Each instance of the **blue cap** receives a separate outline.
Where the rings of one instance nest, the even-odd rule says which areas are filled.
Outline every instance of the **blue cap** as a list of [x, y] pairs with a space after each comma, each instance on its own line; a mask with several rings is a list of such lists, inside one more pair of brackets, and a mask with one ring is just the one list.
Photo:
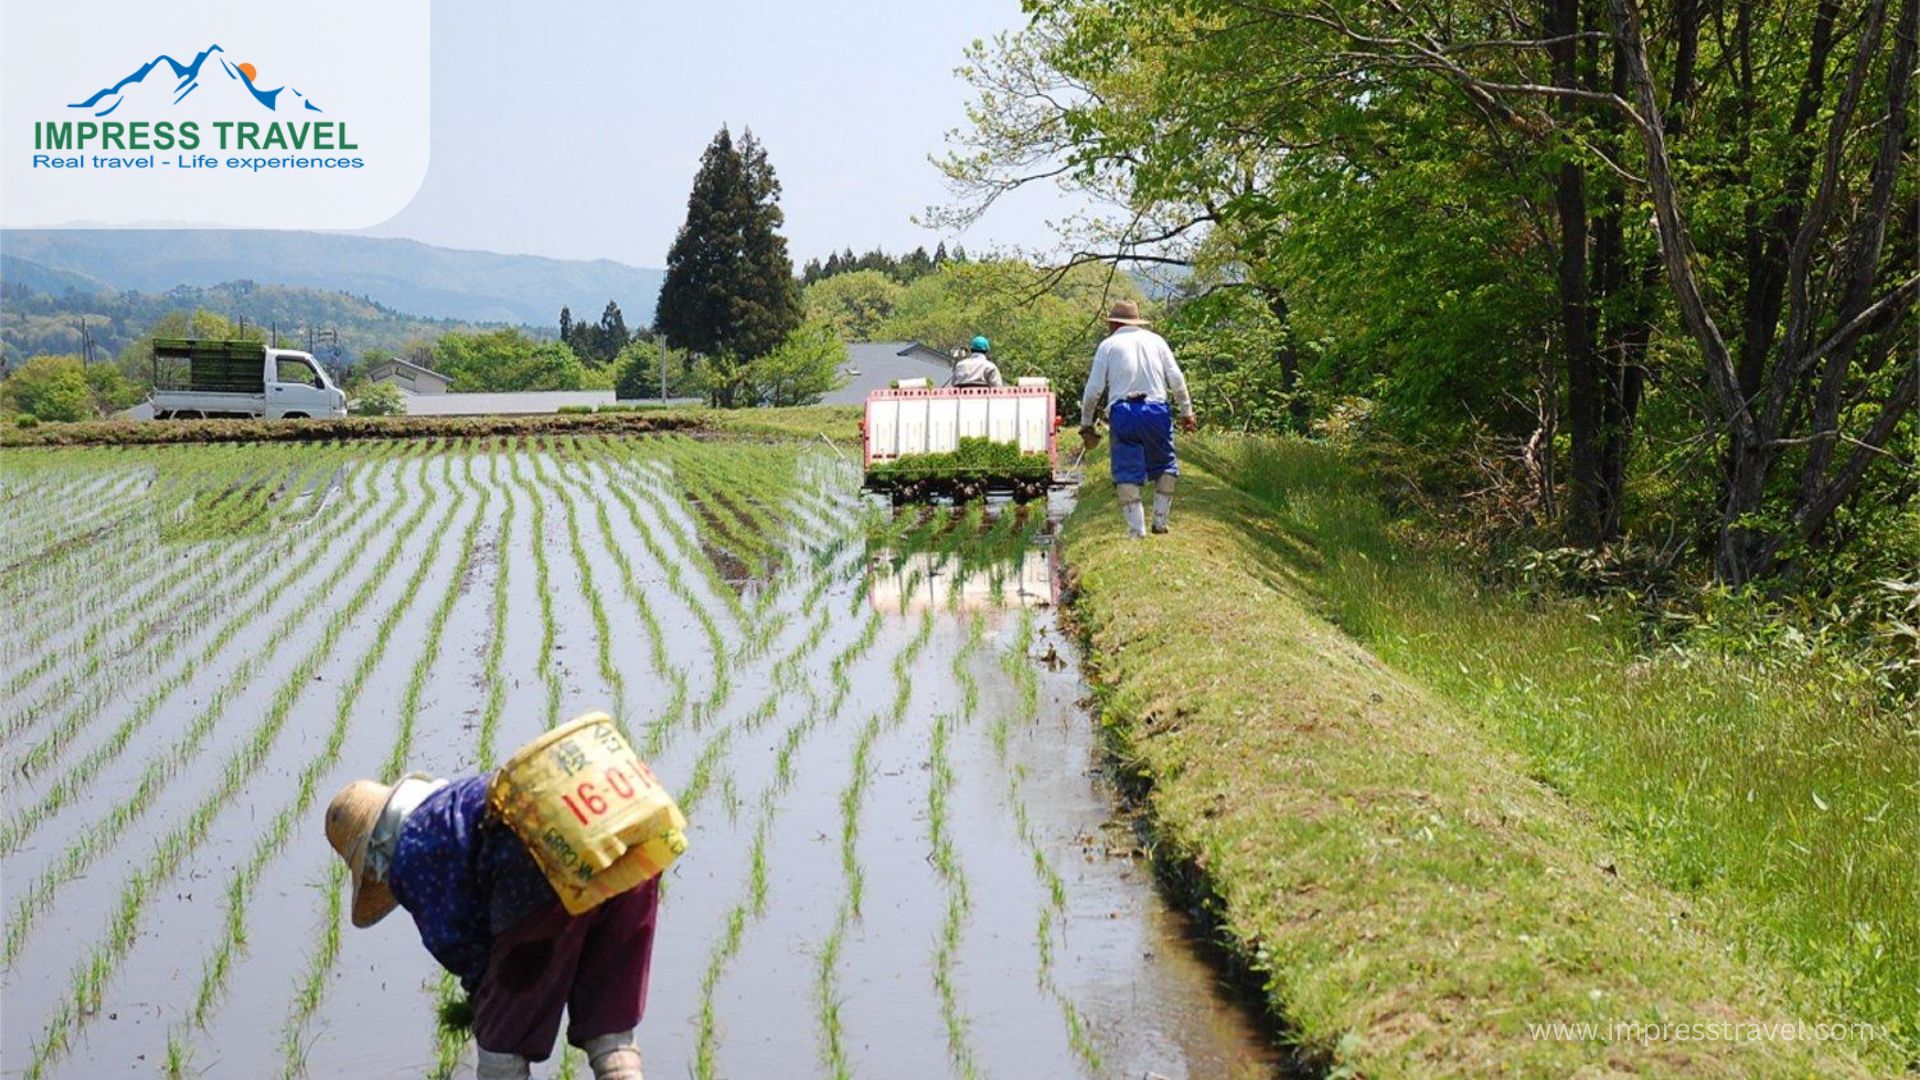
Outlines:
[[976, 336], [972, 339], [971, 348], [976, 351], [985, 352], [990, 351], [990, 343], [988, 338], [984, 336]]

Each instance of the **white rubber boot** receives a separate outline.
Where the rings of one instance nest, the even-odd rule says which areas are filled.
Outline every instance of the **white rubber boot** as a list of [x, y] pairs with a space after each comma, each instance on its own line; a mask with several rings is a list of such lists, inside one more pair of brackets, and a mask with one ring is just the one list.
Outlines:
[[589, 1039], [584, 1046], [595, 1080], [642, 1080], [642, 1059], [632, 1029]]
[[1152, 532], [1156, 534], [1165, 534], [1169, 532], [1169, 520], [1176, 480], [1173, 474], [1163, 474], [1156, 479], [1152, 521]]
[[516, 1054], [502, 1053], [478, 1049], [476, 1080], [529, 1080], [530, 1066], [527, 1059]]
[[1132, 484], [1116, 484], [1116, 490], [1123, 519], [1131, 538], [1144, 538], [1147, 533], [1141, 486]]

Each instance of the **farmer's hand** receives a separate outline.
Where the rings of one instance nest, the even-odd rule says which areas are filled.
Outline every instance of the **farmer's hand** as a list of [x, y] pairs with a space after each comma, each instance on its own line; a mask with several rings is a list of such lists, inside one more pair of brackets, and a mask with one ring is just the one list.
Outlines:
[[1181, 418], [1180, 425], [1182, 430], [1189, 433], [1197, 431], [1198, 424], [1196, 415], [1192, 414], [1187, 414]]
[[1090, 451], [1099, 444], [1101, 437], [1096, 427], [1092, 425], [1085, 425], [1080, 428], [1080, 433], [1085, 451]]

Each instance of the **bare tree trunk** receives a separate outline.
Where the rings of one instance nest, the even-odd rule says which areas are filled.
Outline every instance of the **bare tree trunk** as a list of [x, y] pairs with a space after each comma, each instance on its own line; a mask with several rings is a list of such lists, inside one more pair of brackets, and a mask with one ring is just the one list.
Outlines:
[[[1595, 546], [1606, 541], [1606, 499], [1602, 460], [1602, 406], [1588, 277], [1589, 238], [1585, 169], [1570, 157], [1560, 165], [1555, 183], [1554, 201], [1559, 224], [1557, 280], [1561, 311], [1561, 344], [1566, 370], [1567, 413], [1571, 446], [1568, 526], [1574, 541]], [[1544, 21], [1547, 37], [1557, 40], [1548, 48], [1554, 86], [1568, 90], [1579, 89], [1579, 0], [1547, 0]], [[1558, 99], [1554, 105], [1560, 123], [1571, 128], [1578, 106], [1569, 99]]]
[[[1655, 98], [1636, 0], [1609, 0], [1647, 158], [1647, 180], [1667, 274], [1684, 323], [1700, 345], [1728, 442], [1728, 467], [1714, 569], [1721, 580], [1740, 585], [1773, 571], [1785, 550], [1813, 536], [1856, 489], [1920, 394], [1920, 357], [1910, 361], [1844, 462], [1831, 465], [1841, 415], [1864, 400], [1846, 399], [1849, 364], [1859, 340], [1889, 329], [1920, 297], [1920, 273], [1872, 301], [1893, 173], [1901, 160], [1920, 18], [1920, 0], [1904, 0], [1894, 23], [1894, 45], [1885, 85], [1885, 108], [1869, 127], [1880, 135], [1880, 151], [1863, 212], [1854, 223], [1844, 294], [1833, 307], [1832, 329], [1821, 330], [1823, 305], [1814, 284], [1813, 259], [1835, 206], [1848, 137], [1885, 28], [1888, 0], [1870, 0], [1859, 27], [1857, 51], [1830, 116], [1821, 176], [1799, 217], [1780, 273], [1777, 232], [1749, 245], [1750, 272], [1777, 274], [1786, 297], [1787, 331], [1774, 351], [1771, 319], [1756, 327], [1756, 315], [1770, 308], [1776, 320], [1782, 308], [1749, 278], [1748, 333], [1738, 367], [1702, 295]], [[1783, 446], [1802, 442], [1813, 448], [1784, 526], [1760, 524], [1770, 477]], [[1794, 123], [1811, 122], [1824, 91], [1826, 31], [1819, 31]], [[1799, 415], [1812, 432], [1805, 438], [1787, 438]], [[1815, 18], [1831, 20], [1833, 4], [1823, 3]], [[1787, 192], [1789, 206], [1806, 192]]]
[[1276, 290], [1267, 290], [1266, 295], [1269, 311], [1282, 328], [1282, 335], [1275, 349], [1275, 358], [1281, 370], [1283, 392], [1288, 395], [1288, 412], [1291, 428], [1297, 433], [1307, 432], [1311, 418], [1309, 405], [1301, 389], [1300, 370], [1298, 350], [1291, 331], [1289, 307], [1284, 296]]

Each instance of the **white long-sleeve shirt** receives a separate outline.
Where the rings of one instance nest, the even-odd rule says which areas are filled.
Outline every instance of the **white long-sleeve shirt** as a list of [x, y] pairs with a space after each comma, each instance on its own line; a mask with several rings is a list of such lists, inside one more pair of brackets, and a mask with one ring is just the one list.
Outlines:
[[950, 384], [956, 387], [976, 386], [997, 387], [1003, 385], [1002, 377], [996, 364], [984, 353], [975, 352], [956, 362]]
[[1104, 394], [1109, 409], [1113, 402], [1140, 395], [1149, 401], [1163, 402], [1174, 401], [1183, 417], [1194, 413], [1185, 378], [1167, 342], [1159, 334], [1142, 327], [1126, 326], [1117, 329], [1098, 345], [1083, 395], [1081, 413], [1083, 424], [1091, 424]]

